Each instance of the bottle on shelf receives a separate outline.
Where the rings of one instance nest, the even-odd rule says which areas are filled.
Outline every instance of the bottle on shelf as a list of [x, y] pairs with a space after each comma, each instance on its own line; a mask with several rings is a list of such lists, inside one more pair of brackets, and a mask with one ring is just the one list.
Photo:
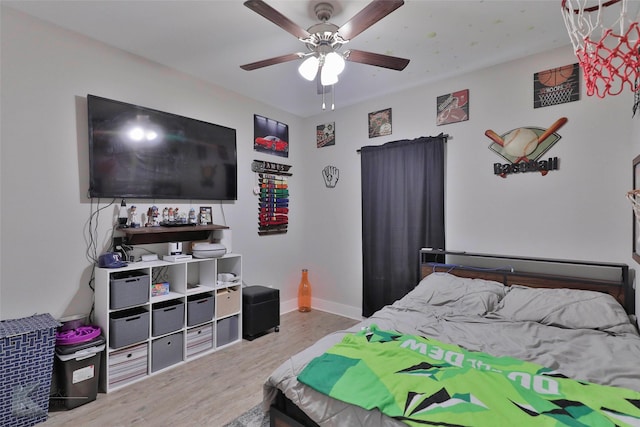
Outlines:
[[307, 268], [302, 270], [302, 275], [298, 290], [298, 311], [303, 312], [307, 312], [311, 311], [311, 285], [308, 279], [308, 272]]

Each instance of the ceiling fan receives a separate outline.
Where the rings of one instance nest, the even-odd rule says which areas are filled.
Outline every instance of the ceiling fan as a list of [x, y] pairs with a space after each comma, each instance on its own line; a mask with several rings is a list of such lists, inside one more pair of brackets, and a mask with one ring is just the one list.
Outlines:
[[246, 0], [244, 5], [296, 37], [306, 45], [308, 52], [300, 52], [283, 55], [239, 66], [244, 70], [251, 71], [268, 66], [305, 58], [299, 69], [300, 74], [310, 81], [314, 80], [320, 70], [321, 86], [330, 86], [337, 82], [338, 76], [344, 67], [344, 60], [348, 61], [381, 67], [401, 71], [409, 64], [408, 59], [353, 49], [346, 50], [342, 53], [338, 52], [341, 47], [362, 32], [404, 4], [404, 0], [374, 0], [343, 25], [339, 27], [329, 22], [333, 11], [332, 4], [325, 2], [318, 3], [314, 9], [317, 18], [320, 22], [304, 30], [285, 16], [270, 6], [262, 0]]

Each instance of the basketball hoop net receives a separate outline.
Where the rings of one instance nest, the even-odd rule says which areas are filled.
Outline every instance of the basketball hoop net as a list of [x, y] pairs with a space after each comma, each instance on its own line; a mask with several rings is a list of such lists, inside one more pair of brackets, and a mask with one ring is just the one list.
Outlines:
[[636, 189], [634, 190], [628, 191], [626, 195], [627, 199], [632, 203], [632, 205], [637, 223], [640, 227], [640, 189]]
[[[562, 14], [576, 55], [583, 70], [588, 97], [594, 94], [603, 99], [606, 95], [619, 95], [627, 84], [634, 93], [640, 88], [635, 83], [640, 77], [640, 25], [639, 20], [640, 10], [629, 12], [627, 8], [629, 3], [639, 3], [626, 0], [562, 0]], [[608, 7], [615, 4], [621, 7], [617, 13], [617, 7]]]

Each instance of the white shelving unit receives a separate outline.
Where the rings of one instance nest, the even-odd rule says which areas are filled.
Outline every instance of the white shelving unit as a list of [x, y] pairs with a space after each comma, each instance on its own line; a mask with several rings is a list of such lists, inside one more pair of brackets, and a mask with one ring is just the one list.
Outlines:
[[[106, 393], [238, 342], [242, 339], [242, 257], [238, 254], [227, 254], [219, 258], [193, 259], [180, 262], [155, 261], [131, 263], [126, 267], [111, 269], [95, 268], [95, 321], [101, 327], [107, 343], [100, 371], [100, 390]], [[153, 296], [152, 284], [169, 282], [169, 294]], [[230, 273], [234, 275], [233, 280], [218, 283], [218, 273]]]

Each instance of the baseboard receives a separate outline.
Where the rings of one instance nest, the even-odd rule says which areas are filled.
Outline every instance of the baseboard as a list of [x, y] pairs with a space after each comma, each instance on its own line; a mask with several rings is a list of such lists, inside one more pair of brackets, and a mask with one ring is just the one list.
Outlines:
[[[350, 306], [312, 297], [312, 309], [315, 309], [326, 312], [357, 320], [362, 320], [364, 319], [361, 314], [361, 308]], [[291, 299], [286, 301], [281, 301], [280, 307], [281, 313], [285, 313], [297, 310], [297, 299]]]

